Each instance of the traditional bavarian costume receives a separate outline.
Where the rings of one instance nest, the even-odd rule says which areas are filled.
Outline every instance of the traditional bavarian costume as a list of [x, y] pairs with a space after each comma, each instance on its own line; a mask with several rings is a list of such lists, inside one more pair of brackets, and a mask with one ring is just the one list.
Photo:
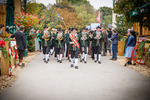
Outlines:
[[[101, 57], [102, 43], [103, 36], [102, 32], [98, 31], [95, 31], [93, 35], [93, 39], [92, 44], [94, 48], [94, 54], [95, 62], [99, 61], [98, 62], [100, 65], [101, 63]], [[96, 27], [99, 28], [101, 27]]]
[[80, 62], [82, 62], [84, 60], [85, 63], [87, 63], [87, 57], [88, 51], [89, 37], [88, 33], [84, 31], [86, 29], [83, 29], [81, 35], [80, 33], [80, 38], [81, 52], [81, 58]]
[[49, 54], [50, 46], [52, 45], [51, 36], [52, 36], [51, 33], [46, 30], [48, 27], [46, 26], [44, 26], [44, 30], [41, 34], [41, 38], [42, 40], [41, 45], [42, 43], [44, 57], [45, 62], [48, 63], [49, 59]]
[[73, 60], [75, 57], [75, 68], [78, 69], [78, 60], [79, 46], [79, 35], [76, 33], [72, 33], [74, 30], [78, 30], [76, 28], [72, 28], [71, 32], [69, 35], [69, 51], [71, 55], [71, 67], [73, 67], [74, 66], [73, 63], [74, 60]]
[[65, 38], [61, 28], [60, 27], [57, 31], [59, 32], [55, 35], [55, 45], [57, 57], [58, 62], [62, 63], [63, 52], [64, 40]]

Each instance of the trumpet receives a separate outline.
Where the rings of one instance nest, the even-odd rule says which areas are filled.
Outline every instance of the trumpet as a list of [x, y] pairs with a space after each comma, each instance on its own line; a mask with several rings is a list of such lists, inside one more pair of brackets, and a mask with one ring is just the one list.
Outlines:
[[46, 31], [49, 31], [53, 28], [50, 27], [48, 27]]

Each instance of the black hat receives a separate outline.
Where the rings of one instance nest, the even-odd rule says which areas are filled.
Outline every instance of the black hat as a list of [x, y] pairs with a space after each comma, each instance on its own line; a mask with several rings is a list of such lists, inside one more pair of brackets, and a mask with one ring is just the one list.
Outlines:
[[42, 28], [48, 28], [48, 26], [46, 25]]
[[100, 26], [97, 26], [96, 29], [98, 28], [102, 29], [101, 28]]
[[62, 31], [61, 27], [59, 27], [57, 31]]
[[71, 28], [67, 29], [69, 30], [73, 29]]
[[73, 29], [78, 30], [77, 28], [73, 27], [72, 27], [71, 31], [75, 30]]

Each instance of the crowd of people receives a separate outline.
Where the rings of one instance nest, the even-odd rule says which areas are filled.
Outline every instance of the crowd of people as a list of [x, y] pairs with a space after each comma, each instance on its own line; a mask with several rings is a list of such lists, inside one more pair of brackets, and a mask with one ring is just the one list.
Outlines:
[[[107, 29], [102, 28], [98, 26], [95, 31], [90, 30], [86, 28], [85, 27], [80, 30], [74, 27], [70, 28], [69, 29], [64, 31], [64, 30], [60, 28], [56, 29], [52, 29], [48, 28], [49, 27], [45, 25], [43, 31], [37, 31], [36, 33], [39, 44], [39, 48], [41, 52], [42, 50], [44, 55], [43, 59], [45, 63], [48, 63], [50, 59], [50, 56], [54, 55], [54, 57], [57, 57], [57, 62], [62, 63], [64, 57], [67, 57], [70, 63], [72, 64], [69, 66], [74, 67], [74, 65], [77, 70], [78, 68], [78, 61], [80, 57], [80, 62], [88, 63], [87, 62], [87, 56], [90, 55], [91, 59], [93, 59], [95, 63], [101, 64], [101, 56], [105, 56], [109, 54], [113, 57], [109, 60], [117, 61], [117, 54], [118, 38], [118, 34], [115, 29], [111, 30], [111, 28]], [[129, 29], [127, 34], [127, 38], [125, 42], [125, 47], [124, 51], [125, 51], [124, 55], [126, 59], [126, 62], [124, 66], [131, 65], [129, 64], [134, 64], [136, 63], [132, 61], [132, 51], [136, 44], [136, 35], [134, 30]], [[19, 54], [19, 66], [24, 66], [24, 63], [22, 63], [25, 50], [27, 50], [27, 46], [24, 31], [25, 30], [24, 26], [20, 26], [20, 30], [11, 36], [11, 38], [15, 38], [17, 43]], [[4, 30], [4, 24], [3, 26], [2, 24], [0, 33], [2, 33], [2, 30]]]
[[[77, 70], [78, 68], [78, 61], [80, 57], [80, 62], [81, 62], [87, 63], [87, 59], [88, 53], [94, 61], [96, 63], [101, 64], [101, 56], [106, 56], [108, 50], [110, 55], [112, 54], [113, 56], [114, 57], [110, 60], [116, 60], [117, 58], [117, 43], [118, 39], [117, 37], [118, 33], [114, 30], [111, 31], [110, 27], [108, 30], [100, 27], [98, 26], [95, 31], [90, 31], [86, 28], [85, 27], [80, 30], [74, 27], [70, 28], [67, 30], [65, 30], [65, 31], [60, 28], [58, 28], [56, 32], [56, 30], [53, 30], [49, 31], [48, 26], [45, 25], [43, 28], [45, 29], [40, 33], [40, 30], [39, 33], [38, 32], [37, 37], [39, 41], [40, 51], [42, 46], [43, 50], [44, 57], [43, 59], [45, 63], [48, 63], [51, 55], [55, 52], [54, 56], [57, 57], [57, 62], [62, 63], [63, 56], [64, 57], [68, 57], [68, 59], [71, 63], [71, 67], [74, 67], [74, 65]], [[112, 47], [111, 46], [112, 43]]]

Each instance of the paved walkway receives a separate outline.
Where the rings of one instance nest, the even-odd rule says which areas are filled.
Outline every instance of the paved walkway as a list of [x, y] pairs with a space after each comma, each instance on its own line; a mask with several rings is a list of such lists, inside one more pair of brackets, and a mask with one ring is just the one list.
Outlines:
[[112, 61], [109, 60], [109, 57], [102, 57], [102, 63], [101, 65], [93, 62], [90, 58], [88, 58], [88, 62], [87, 64], [81, 63], [79, 63], [79, 69], [71, 68], [69, 62], [65, 58], [62, 64], [58, 63], [57, 63], [55, 58], [51, 58], [49, 63], [45, 64], [42, 60], [44, 55], [40, 54], [39, 56], [25, 67], [21, 73], [19, 79], [14, 83], [12, 87], [8, 88], [0, 94], [0, 100], [150, 100], [150, 78], [148, 78], [134, 71], [129, 68], [126, 68], [120, 65], [116, 62]]

